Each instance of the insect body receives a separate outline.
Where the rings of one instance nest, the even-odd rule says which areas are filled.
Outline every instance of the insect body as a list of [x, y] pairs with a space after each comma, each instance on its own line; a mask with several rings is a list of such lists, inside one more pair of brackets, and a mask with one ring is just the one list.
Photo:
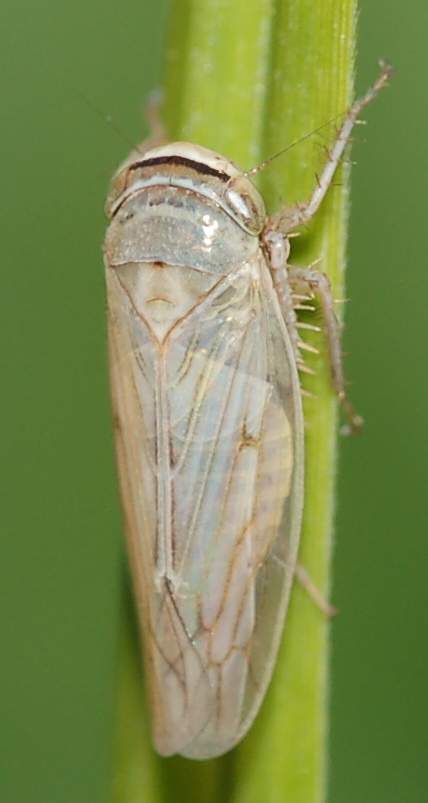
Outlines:
[[[229, 161], [214, 152], [186, 143], [175, 143], [132, 154], [115, 177], [107, 205], [110, 222], [105, 244], [111, 374], [119, 473], [135, 590], [144, 633], [145, 661], [149, 682], [155, 747], [163, 755], [177, 753], [194, 758], [208, 758], [226, 752], [242, 738], [257, 713], [272, 674], [297, 558], [303, 495], [303, 419], [298, 370], [302, 363], [292, 289], [305, 287], [322, 293], [334, 358], [335, 320], [324, 279], [314, 271], [287, 272], [288, 232], [312, 216], [325, 193], [359, 110], [386, 80], [386, 70], [368, 94], [348, 115], [311, 202], [267, 218], [262, 199], [249, 179]], [[340, 360], [333, 360], [335, 385], [345, 401]]]

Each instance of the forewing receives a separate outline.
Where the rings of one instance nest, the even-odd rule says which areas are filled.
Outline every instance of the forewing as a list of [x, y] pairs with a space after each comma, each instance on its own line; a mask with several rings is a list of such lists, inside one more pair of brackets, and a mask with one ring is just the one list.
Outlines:
[[[107, 285], [110, 369], [119, 479], [134, 589], [143, 635], [146, 675], [154, 728], [160, 752], [167, 754], [178, 752], [205, 724], [212, 709], [210, 686], [198, 653], [192, 645], [168, 584], [159, 580], [157, 562], [159, 527], [158, 493], [159, 461], [157, 438], [158, 424], [156, 410], [159, 356], [148, 327], [139, 316], [119, 270], [107, 267], [106, 275]], [[204, 704], [209, 705], [209, 711], [204, 710]]]
[[[299, 537], [302, 490], [302, 419], [299, 387], [291, 347], [262, 256], [257, 263], [232, 282], [226, 281], [177, 326], [160, 351], [117, 274], [112, 271], [108, 278], [112, 380], [120, 477], [135, 588], [145, 632], [145, 658], [149, 678], [155, 742], [160, 753], [180, 752], [190, 757], [205, 758], [225, 752], [242, 737], [257, 712], [272, 672], [288, 598]], [[167, 471], [160, 473], [161, 455], [159, 429], [168, 431]], [[159, 498], [170, 499], [170, 522], [164, 522]], [[162, 351], [165, 380], [160, 386], [158, 363]], [[164, 398], [162, 428], [159, 419], [159, 397]], [[169, 550], [167, 563], [158, 559], [161, 551]]]
[[191, 328], [180, 331], [170, 345], [169, 396], [171, 442], [174, 466], [172, 489], [174, 504], [174, 566], [176, 577], [176, 601], [209, 678], [213, 710], [204, 729], [181, 752], [187, 756], [202, 758], [225, 752], [241, 738], [255, 716], [272, 673], [293, 574], [299, 536], [302, 498], [302, 417], [300, 391], [291, 347], [264, 262], [260, 257], [258, 282], [243, 281], [230, 299], [230, 289], [214, 298], [210, 307], [194, 315]]

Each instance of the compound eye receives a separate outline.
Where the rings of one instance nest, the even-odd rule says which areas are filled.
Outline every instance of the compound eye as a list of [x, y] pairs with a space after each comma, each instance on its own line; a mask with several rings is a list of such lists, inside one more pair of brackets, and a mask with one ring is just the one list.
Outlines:
[[242, 227], [252, 234], [258, 234], [262, 231], [266, 217], [265, 207], [262, 198], [250, 181], [245, 176], [239, 175], [230, 179], [227, 184], [225, 190], [225, 197], [226, 203], [230, 210], [231, 214]]

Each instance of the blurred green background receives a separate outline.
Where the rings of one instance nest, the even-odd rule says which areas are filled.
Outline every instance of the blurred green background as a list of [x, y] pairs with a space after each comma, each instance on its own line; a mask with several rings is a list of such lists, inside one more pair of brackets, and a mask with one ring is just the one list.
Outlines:
[[[166, 2], [127, 0], [121, 4], [3, 0], [0, 10], [1, 186], [2, 358], [1, 379], [1, 544], [0, 799], [6, 803], [107, 803], [114, 731], [116, 666], [122, 560], [121, 526], [114, 474], [106, 373], [103, 278], [100, 246], [104, 232], [103, 201], [110, 173], [141, 133], [143, 99], [160, 81]], [[357, 87], [363, 90], [375, 74], [377, 57], [386, 56], [398, 69], [390, 88], [369, 112], [369, 127], [358, 130], [353, 181], [346, 344], [353, 399], [367, 421], [362, 437], [342, 441], [336, 540], [334, 600], [341, 612], [333, 627], [330, 803], [422, 803], [427, 797], [427, 625], [428, 621], [426, 491], [428, 479], [427, 274], [425, 209], [427, 189], [426, 104], [428, 7], [423, 0], [410, 3], [361, 1]], [[118, 135], [106, 121], [109, 114], [123, 133]]]

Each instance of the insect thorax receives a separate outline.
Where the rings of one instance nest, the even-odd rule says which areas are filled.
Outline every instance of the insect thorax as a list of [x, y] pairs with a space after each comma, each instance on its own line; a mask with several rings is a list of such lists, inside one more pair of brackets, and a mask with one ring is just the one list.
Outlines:
[[[106, 241], [106, 253], [109, 266], [123, 274], [127, 284], [139, 285], [137, 294], [144, 306], [143, 313], [158, 338], [162, 339], [174, 323], [196, 304], [225, 276], [252, 262], [259, 249], [259, 231], [264, 223], [264, 209], [262, 201], [254, 187], [232, 164], [209, 152], [179, 144], [150, 151], [141, 159], [124, 166], [115, 179], [109, 201], [111, 220]], [[193, 158], [195, 150], [199, 155], [199, 161]]]

